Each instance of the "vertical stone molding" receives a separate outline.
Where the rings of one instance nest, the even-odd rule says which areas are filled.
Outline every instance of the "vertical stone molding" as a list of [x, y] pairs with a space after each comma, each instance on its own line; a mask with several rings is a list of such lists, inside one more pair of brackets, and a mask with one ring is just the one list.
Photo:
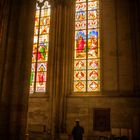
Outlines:
[[49, 85], [50, 102], [52, 111], [51, 110], [50, 117], [51, 119], [50, 123], [52, 131], [52, 135], [60, 136], [56, 135], [66, 131], [66, 108], [67, 104], [66, 97], [70, 92], [70, 84], [71, 80], [70, 75], [72, 65], [71, 60], [72, 62], [72, 58], [73, 38], [73, 26], [74, 18], [73, 14], [74, 10], [73, 9], [73, 5], [69, 6], [62, 2], [55, 2], [57, 3], [53, 3], [51, 11], [52, 11], [51, 19], [50, 36], [49, 61], [48, 68], [49, 74], [48, 79], [50, 80]]

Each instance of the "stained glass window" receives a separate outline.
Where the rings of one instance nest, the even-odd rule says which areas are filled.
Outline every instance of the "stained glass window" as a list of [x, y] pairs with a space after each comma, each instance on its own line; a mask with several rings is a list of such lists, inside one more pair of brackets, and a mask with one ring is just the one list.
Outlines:
[[100, 56], [99, 29], [99, 0], [76, 0], [75, 17], [75, 40], [74, 59], [74, 92], [85, 93], [97, 91], [100, 91]]
[[49, 1], [38, 0], [36, 3], [35, 23], [34, 30], [33, 48], [32, 55], [32, 64], [31, 68], [30, 85], [30, 93], [34, 93], [46, 92], [47, 86], [47, 72], [48, 56], [49, 38], [50, 19], [50, 6], [48, 2]]

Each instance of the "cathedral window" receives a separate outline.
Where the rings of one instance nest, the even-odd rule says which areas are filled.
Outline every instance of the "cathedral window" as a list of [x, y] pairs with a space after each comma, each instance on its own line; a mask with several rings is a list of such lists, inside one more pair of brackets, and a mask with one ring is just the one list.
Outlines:
[[74, 92], [81, 93], [87, 93], [91, 92], [100, 91], [100, 50], [99, 23], [99, 0], [76, 0], [75, 13], [75, 38], [74, 57]]
[[46, 92], [47, 86], [47, 74], [48, 56], [49, 38], [50, 19], [50, 6], [48, 2], [49, 1], [43, 0], [38, 0], [36, 3], [35, 21], [34, 30], [33, 46], [32, 57], [31, 71], [30, 80], [30, 93], [35, 93]]

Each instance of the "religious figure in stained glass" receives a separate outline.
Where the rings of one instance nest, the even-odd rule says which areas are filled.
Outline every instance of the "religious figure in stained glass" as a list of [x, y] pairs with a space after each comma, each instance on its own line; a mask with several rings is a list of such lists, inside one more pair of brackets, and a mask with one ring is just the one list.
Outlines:
[[43, 85], [44, 80], [45, 82], [45, 77], [43, 69], [38, 73], [38, 80], [40, 85]]
[[75, 42], [74, 69], [74, 92], [78, 92], [80, 93], [85, 92], [89, 92], [100, 91], [100, 55], [99, 50], [100, 52], [99, 35], [99, 0], [76, 0], [75, 17]]
[[77, 41], [77, 52], [79, 53], [84, 51], [85, 42], [82, 36], [80, 36]]
[[50, 20], [50, 6], [47, 0], [37, 0], [36, 5], [35, 23], [34, 32], [33, 48], [32, 55], [32, 66], [30, 80], [30, 93], [35, 93], [46, 92], [47, 73], [47, 69], [48, 53], [49, 36]]
[[89, 58], [90, 56], [93, 57], [97, 57], [98, 50], [97, 46], [98, 48], [98, 32], [92, 31], [89, 33], [88, 46], [88, 50]]

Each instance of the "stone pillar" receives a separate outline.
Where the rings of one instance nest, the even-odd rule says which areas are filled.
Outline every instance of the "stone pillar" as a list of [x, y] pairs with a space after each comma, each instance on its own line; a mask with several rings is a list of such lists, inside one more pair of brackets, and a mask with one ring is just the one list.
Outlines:
[[0, 50], [0, 98], [1, 96], [2, 90], [3, 74], [3, 69], [4, 71], [3, 67], [5, 63], [4, 61], [4, 57], [6, 53], [6, 46], [5, 48], [6, 42], [6, 37], [8, 29], [8, 27], [10, 12], [11, 9], [10, 4], [11, 2], [8, 0], [3, 0], [1, 1], [0, 2], [0, 47], [1, 45]]
[[74, 6], [72, 0], [71, 2], [59, 1], [55, 1], [52, 6], [51, 9], [51, 18], [50, 37], [49, 58], [48, 71], [49, 74], [48, 79], [50, 79], [49, 86], [50, 101], [51, 107], [50, 105], [50, 110], [52, 110], [50, 114], [50, 124], [52, 131], [52, 135], [55, 135], [54, 139], [59, 139], [59, 134], [62, 133], [66, 132], [66, 107], [67, 105], [66, 100], [66, 96], [69, 94], [70, 90], [70, 79], [71, 81], [70, 74], [72, 65], [71, 60], [72, 62], [72, 57], [71, 53], [72, 53], [73, 35], [74, 32], [72, 30], [74, 25], [73, 6]]
[[33, 29], [34, 21], [34, 17], [32, 16], [34, 12], [33, 5], [33, 1], [29, 0], [12, 0], [7, 4], [10, 9], [8, 13], [8, 25], [5, 21], [7, 28], [6, 32], [6, 36], [2, 43], [4, 50], [5, 53], [3, 59], [3, 65], [1, 65], [2, 69], [1, 83], [0, 114], [0, 139], [5, 140], [25, 140], [26, 136], [27, 118], [28, 103], [29, 85], [30, 66], [31, 62], [32, 46]]

